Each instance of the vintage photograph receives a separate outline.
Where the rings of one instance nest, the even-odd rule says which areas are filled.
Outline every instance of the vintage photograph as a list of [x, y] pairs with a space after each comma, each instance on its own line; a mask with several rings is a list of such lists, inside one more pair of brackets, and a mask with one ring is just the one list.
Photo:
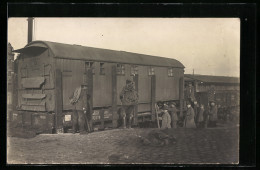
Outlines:
[[240, 72], [240, 18], [90, 18], [52, 18], [34, 17], [24, 18], [8, 17], [7, 74], [7, 164], [232, 164], [239, 164]]

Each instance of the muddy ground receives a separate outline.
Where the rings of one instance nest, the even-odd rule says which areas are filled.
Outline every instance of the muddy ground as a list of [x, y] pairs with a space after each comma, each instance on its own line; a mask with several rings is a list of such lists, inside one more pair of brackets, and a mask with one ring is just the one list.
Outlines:
[[85, 135], [73, 134], [44, 134], [38, 135], [33, 138], [27, 138], [7, 137], [7, 163], [12, 164], [98, 164], [102, 163], [106, 164], [141, 163], [163, 163], [178, 164], [201, 163], [218, 163], [225, 164], [238, 163], [239, 158], [238, 156], [239, 152], [238, 148], [239, 144], [238, 138], [239, 140], [238, 125], [225, 126], [220, 125], [216, 128], [200, 129], [187, 129], [181, 128], [168, 130], [167, 133], [175, 136], [177, 140], [177, 144], [170, 144], [166, 146], [150, 146], [142, 143], [138, 136], [145, 136], [151, 131], [157, 129], [132, 128], [134, 129], [119, 129], [100, 131]]

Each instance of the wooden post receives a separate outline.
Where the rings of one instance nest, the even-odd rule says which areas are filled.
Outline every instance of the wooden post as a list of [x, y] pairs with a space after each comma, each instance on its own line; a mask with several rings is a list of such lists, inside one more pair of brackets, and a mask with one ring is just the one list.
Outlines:
[[113, 128], [116, 128], [117, 126], [118, 117], [117, 112], [117, 81], [116, 66], [114, 66], [116, 65], [112, 66], [112, 116], [113, 114], [112, 118], [113, 116], [112, 120]]
[[[138, 123], [138, 103], [135, 107], [134, 111], [133, 124], [135, 127]], [[133, 79], [135, 80], [133, 80], [135, 84], [135, 89], [137, 92], [138, 94], [138, 74], [136, 75], [134, 75]]]
[[183, 104], [184, 90], [184, 79], [182, 76], [179, 80], [179, 95], [180, 109], [180, 117], [184, 116], [183, 115]]
[[101, 111], [100, 109], [100, 114], [101, 126], [102, 131], [105, 127], [104, 126], [104, 109], [103, 109]]
[[63, 117], [62, 112], [62, 100], [63, 102], [62, 97], [62, 74], [60, 69], [56, 69], [55, 79], [56, 77], [55, 86], [55, 97], [56, 95], [55, 101], [56, 105], [55, 106], [55, 110], [56, 118], [55, 116], [56, 124], [55, 122], [56, 128], [56, 133], [63, 133], [63, 124], [62, 115]]
[[93, 113], [93, 96], [94, 98], [93, 94], [94, 96], [93, 91], [93, 74], [92, 69], [89, 69], [87, 72], [87, 76], [88, 92], [87, 92], [90, 96], [89, 100], [88, 98], [89, 102], [89, 105], [90, 109], [89, 107], [90, 114], [89, 118], [88, 122], [89, 120], [90, 129], [93, 130], [93, 123], [92, 119]]
[[157, 76], [153, 75], [151, 77], [151, 109], [152, 114], [151, 116], [153, 122], [155, 119], [155, 110], [156, 96], [156, 77]]

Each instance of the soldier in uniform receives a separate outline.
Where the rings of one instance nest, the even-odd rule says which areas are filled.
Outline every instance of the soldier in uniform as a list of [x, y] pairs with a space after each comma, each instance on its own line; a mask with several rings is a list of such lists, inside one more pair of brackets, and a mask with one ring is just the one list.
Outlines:
[[211, 127], [216, 127], [216, 123], [218, 118], [217, 115], [218, 110], [217, 106], [214, 101], [211, 101], [210, 104], [209, 119], [209, 123]]
[[139, 97], [137, 92], [135, 89], [135, 85], [133, 81], [128, 79], [126, 81], [126, 85], [122, 90], [120, 94], [120, 99], [122, 103], [121, 118], [122, 116], [123, 122], [123, 128], [126, 128], [126, 120], [128, 120], [128, 127], [131, 128], [132, 121], [134, 109], [138, 102]]
[[165, 104], [162, 109], [162, 124], [161, 129], [166, 129], [171, 128], [171, 117], [168, 111], [168, 105]]
[[197, 126], [197, 120], [199, 109], [199, 105], [195, 99], [194, 104], [194, 108], [193, 106], [194, 112], [194, 118], [196, 126]]
[[204, 110], [205, 112], [204, 106], [205, 105], [201, 104], [200, 109], [197, 115], [196, 122], [197, 122], [197, 126], [198, 128], [202, 128], [203, 127], [204, 117]]
[[73, 127], [73, 133], [76, 133], [79, 128], [80, 135], [81, 134], [86, 134], [87, 132], [86, 133], [87, 122], [85, 113], [83, 113], [87, 111], [87, 91], [86, 84], [82, 84], [82, 85], [76, 88], [74, 92], [70, 97], [69, 99], [71, 104], [72, 104], [73, 108], [72, 122], [73, 124], [72, 129]]
[[185, 128], [194, 128], [196, 127], [194, 119], [194, 112], [193, 108], [192, 108], [190, 103], [188, 101], [187, 106], [187, 112], [185, 116], [184, 125]]
[[176, 103], [175, 102], [171, 102], [170, 105], [169, 109], [168, 110], [171, 116], [172, 128], [177, 128], [178, 117], [177, 112]]

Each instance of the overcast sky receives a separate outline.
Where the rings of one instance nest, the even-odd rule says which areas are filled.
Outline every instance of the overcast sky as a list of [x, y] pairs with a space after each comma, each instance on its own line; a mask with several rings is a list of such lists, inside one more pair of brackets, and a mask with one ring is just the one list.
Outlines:
[[[194, 70], [195, 74], [233, 76], [239, 76], [240, 68], [240, 20], [237, 18], [35, 18], [34, 36], [32, 40], [43, 40], [71, 44], [77, 44], [86, 46], [139, 53], [177, 59], [185, 65], [185, 73], [190, 74]], [[8, 21], [8, 40], [15, 49], [23, 48], [27, 43], [27, 18], [10, 18]]]

